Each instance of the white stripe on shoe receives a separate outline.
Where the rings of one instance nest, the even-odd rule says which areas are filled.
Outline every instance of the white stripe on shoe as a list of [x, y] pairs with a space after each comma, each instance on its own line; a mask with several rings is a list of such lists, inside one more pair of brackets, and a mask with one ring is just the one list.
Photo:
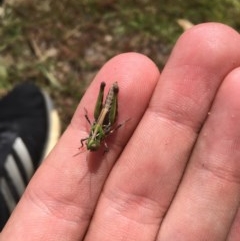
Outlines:
[[31, 159], [30, 155], [24, 143], [20, 137], [17, 137], [13, 145], [13, 148], [15, 152], [18, 156], [25, 171], [26, 175], [28, 179], [28, 181], [31, 177], [34, 171], [33, 163]]
[[8, 155], [4, 164], [4, 173], [0, 180], [0, 189], [1, 191], [7, 206], [10, 212], [12, 212], [24, 191], [26, 187], [24, 180], [24, 175], [29, 180], [33, 174], [34, 170], [33, 164], [29, 153], [24, 143], [20, 137], [17, 137], [13, 145], [13, 151], [15, 152], [16, 158], [11, 154]]
[[6, 205], [7, 206], [9, 211], [12, 212], [16, 205], [16, 202], [14, 198], [5, 178], [1, 177], [0, 180], [0, 188], [5, 201]]
[[8, 175], [9, 176], [16, 191], [19, 196], [20, 197], [23, 193], [25, 189], [24, 181], [23, 180], [21, 174], [15, 161], [12, 155], [8, 155], [7, 159], [4, 164], [5, 170], [7, 171]]

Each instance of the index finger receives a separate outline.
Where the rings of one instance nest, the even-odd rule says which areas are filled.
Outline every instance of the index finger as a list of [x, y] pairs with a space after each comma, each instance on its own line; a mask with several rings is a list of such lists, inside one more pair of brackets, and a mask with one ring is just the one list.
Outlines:
[[[101, 70], [96, 77], [86, 93], [76, 111], [71, 123], [61, 138], [57, 145], [40, 167], [32, 179], [22, 198], [17, 207], [3, 231], [0, 237], [6, 240], [29, 240], [81, 240], [85, 234], [93, 213], [98, 198], [109, 172], [126, 142], [130, 137], [135, 127], [141, 118], [149, 101], [159, 76], [158, 68], [149, 59], [142, 55], [133, 53], [120, 55], [110, 60]], [[123, 121], [130, 117], [132, 121], [126, 126], [127, 131], [119, 130], [117, 134], [112, 140], [114, 144], [110, 145], [111, 150], [107, 155], [103, 156], [101, 151], [93, 156], [96, 158], [86, 158], [88, 154], [86, 152], [74, 157], [80, 144], [80, 139], [88, 135], [89, 128], [84, 117], [84, 108], [89, 109], [90, 117], [94, 107], [99, 86], [101, 81], [106, 81], [108, 87], [113, 81], [118, 81], [120, 89], [119, 96], [119, 115], [118, 120]]]

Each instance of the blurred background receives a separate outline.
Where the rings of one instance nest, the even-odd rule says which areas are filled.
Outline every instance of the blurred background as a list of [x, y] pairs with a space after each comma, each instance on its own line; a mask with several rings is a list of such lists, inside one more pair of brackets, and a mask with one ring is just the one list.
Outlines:
[[151, 58], [162, 70], [174, 44], [183, 31], [195, 24], [212, 21], [224, 23], [240, 31], [240, 0], [141, 0], [135, 1], [123, 0], [119, 1], [109, 0], [63, 0], [59, 1], [53, 0], [6, 0], [0, 2], [0, 97], [4, 95], [18, 83], [30, 80], [48, 92], [53, 99], [60, 116], [63, 131], [69, 122], [78, 103], [89, 84], [103, 64], [112, 57], [120, 53], [131, 51], [143, 53]]

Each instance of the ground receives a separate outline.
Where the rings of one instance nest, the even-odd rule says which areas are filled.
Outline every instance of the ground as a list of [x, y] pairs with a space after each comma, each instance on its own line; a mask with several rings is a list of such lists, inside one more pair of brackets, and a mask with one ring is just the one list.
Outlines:
[[168, 57], [175, 42], [183, 31], [184, 22], [178, 20], [184, 19], [196, 24], [203, 22], [214, 21], [225, 23], [238, 30], [240, 29], [240, 2], [232, 0], [184, 0], [143, 0], [139, 1], [87, 0], [63, 0], [59, 1], [49, 0], [5, 0], [0, 8], [0, 36], [1, 40], [0, 49], [0, 96], [4, 95], [16, 84], [26, 80], [31, 80], [48, 92], [52, 97], [60, 114], [63, 131], [69, 122], [76, 107], [82, 95], [97, 72], [108, 59], [120, 53], [133, 51], [145, 54], [150, 58], [162, 69]]

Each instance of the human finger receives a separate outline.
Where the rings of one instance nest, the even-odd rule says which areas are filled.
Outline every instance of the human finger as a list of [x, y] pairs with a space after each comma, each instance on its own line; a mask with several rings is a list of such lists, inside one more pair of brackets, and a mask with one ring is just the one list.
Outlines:
[[[86, 240], [122, 240], [126, 239], [142, 241], [147, 240], [155, 240], [161, 223], [167, 211], [176, 192], [199, 132], [207, 116], [213, 100], [218, 89], [225, 76], [234, 68], [240, 64], [240, 51], [237, 46], [240, 40], [237, 33], [228, 27], [218, 24], [204, 24], [195, 27], [184, 33], [177, 43], [161, 75], [149, 105], [139, 125], [113, 169], [106, 183], [87, 235]], [[226, 59], [231, 59], [231, 62], [226, 62]]]
[[226, 240], [238, 208], [240, 200], [240, 151], [240, 128], [239, 124], [240, 118], [240, 107], [239, 96], [240, 84], [239, 80], [240, 72], [240, 68], [234, 70], [227, 76], [222, 84], [207, 118], [196, 144], [188, 166], [178, 190], [161, 228], [160, 233], [159, 240], [172, 240], [174, 236], [178, 240], [208, 240], [217, 241]]
[[[71, 123], [59, 141], [57, 145], [36, 172], [16, 209], [1, 234], [1, 240], [65, 240], [78, 241], [82, 239], [87, 229], [100, 193], [107, 176], [118, 156], [134, 129], [146, 108], [159, 75], [157, 67], [146, 57], [142, 55], [133, 53], [129, 53], [120, 55], [110, 60], [100, 71], [80, 103]], [[101, 81], [105, 81], [108, 87], [111, 82], [118, 81], [119, 87], [119, 120], [123, 121], [130, 117], [133, 119], [124, 127], [119, 129], [118, 134], [111, 138], [112, 142], [109, 146], [110, 152], [104, 155], [101, 151], [96, 154], [85, 152], [75, 156], [80, 144], [80, 139], [85, 137], [88, 133], [89, 127], [84, 117], [84, 108], [90, 109], [89, 113], [90, 117], [96, 100], [99, 87]]]

